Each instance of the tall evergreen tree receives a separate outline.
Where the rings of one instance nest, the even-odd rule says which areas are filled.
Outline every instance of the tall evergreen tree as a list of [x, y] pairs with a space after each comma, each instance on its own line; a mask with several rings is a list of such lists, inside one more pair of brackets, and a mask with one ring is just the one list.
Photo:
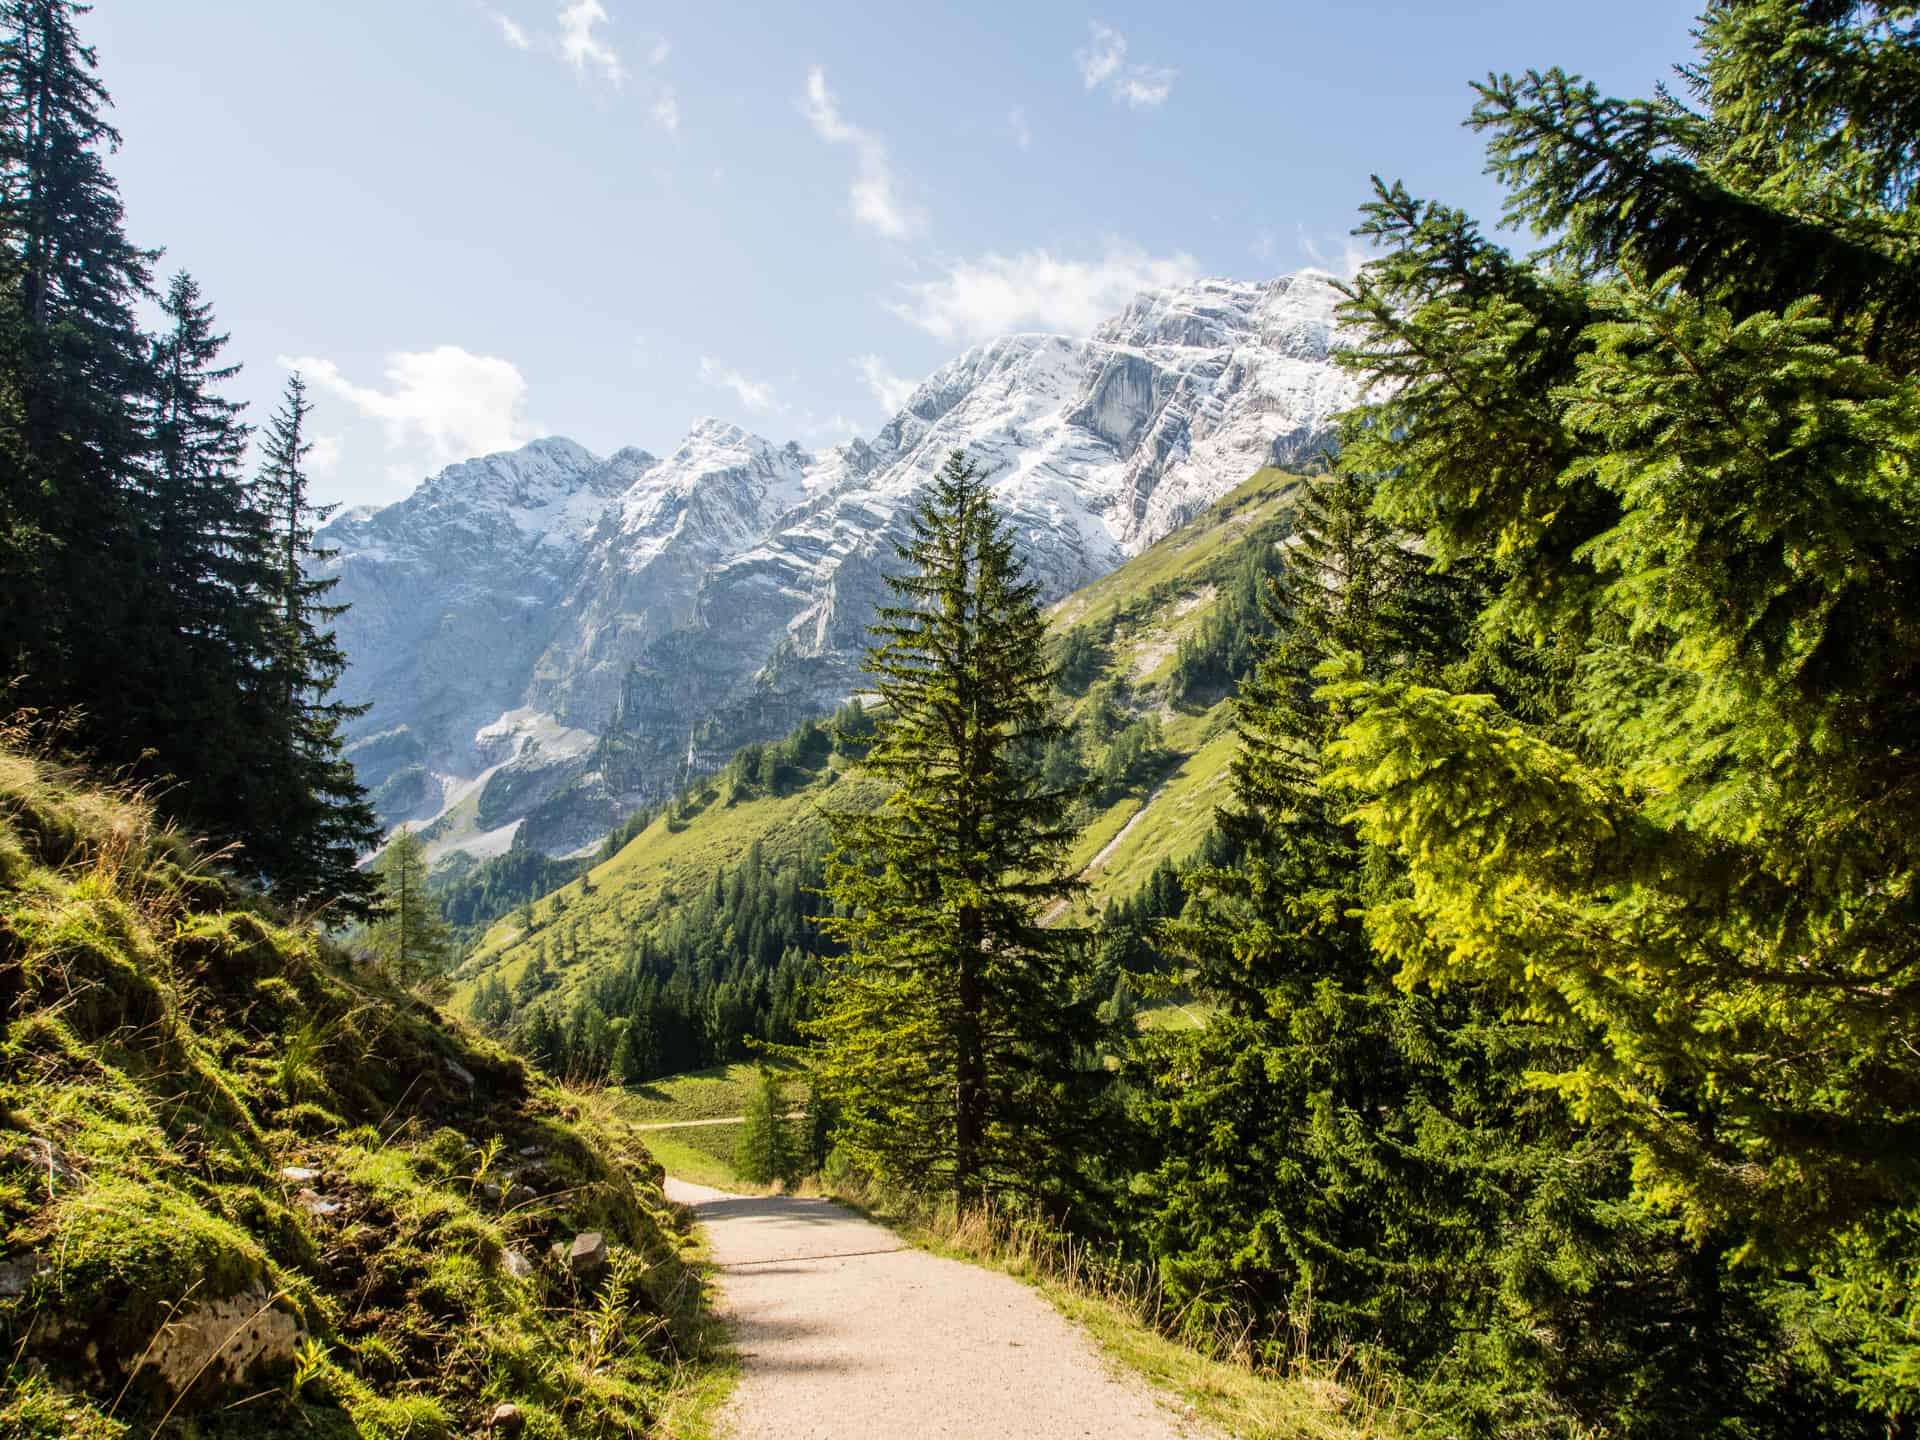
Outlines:
[[238, 843], [240, 866], [259, 875], [288, 817], [276, 803], [278, 776], [260, 764], [265, 738], [280, 725], [282, 707], [263, 679], [275, 627], [267, 585], [266, 524], [240, 471], [249, 431], [239, 418], [244, 407], [219, 393], [239, 369], [220, 360], [227, 338], [214, 330], [212, 308], [184, 271], [172, 279], [159, 307], [168, 324], [153, 340], [145, 418], [153, 451], [138, 506], [145, 519], [150, 606], [120, 643], [156, 662], [156, 684], [140, 710], [141, 731], [171, 783], [170, 808], [201, 830]]
[[133, 246], [125, 236], [122, 205], [103, 158], [121, 139], [103, 117], [111, 101], [97, 77], [95, 53], [78, 39], [74, 20], [89, 8], [66, 0], [5, 0], [0, 5], [0, 225], [8, 299], [0, 314], [0, 360], [14, 404], [0, 411], [10, 433], [0, 452], [0, 490], [12, 539], [0, 552], [0, 665], [26, 678], [23, 702], [83, 712], [77, 738], [113, 763], [129, 763], [146, 750], [140, 717], [163, 682], [173, 656], [101, 640], [130, 635], [150, 609], [147, 524], [137, 508], [150, 449], [137, 401], [150, 391], [148, 351], [135, 322], [135, 306], [150, 293], [152, 253]]
[[1072, 1185], [1076, 1140], [1092, 1117], [1084, 1055], [1093, 1016], [1078, 984], [1086, 961], [1080, 934], [1040, 923], [1044, 909], [1076, 888], [1062, 868], [1073, 833], [1065, 819], [1072, 793], [1046, 789], [1037, 775], [1040, 752], [1057, 734], [1038, 598], [975, 466], [956, 451], [910, 516], [910, 539], [896, 549], [907, 570], [888, 579], [900, 602], [881, 609], [866, 664], [883, 707], [864, 769], [895, 787], [878, 813], [831, 815], [837, 851], [825, 886], [837, 912], [823, 923], [850, 947], [845, 957], [827, 961], [821, 1012], [806, 1028], [819, 1045], [813, 1061], [823, 1093], [840, 1107], [839, 1143], [854, 1160], [916, 1189], [949, 1189], [964, 1200], [1003, 1190], [1046, 1193]]
[[306, 463], [313, 446], [305, 428], [311, 411], [302, 377], [295, 371], [265, 434], [254, 502], [265, 520], [269, 595], [276, 622], [263, 680], [280, 707], [281, 725], [265, 767], [283, 777], [278, 792], [281, 813], [277, 844], [266, 860], [279, 889], [293, 898], [329, 900], [347, 914], [365, 914], [371, 893], [369, 881], [357, 867], [359, 856], [377, 842], [381, 827], [344, 751], [343, 725], [367, 709], [329, 699], [347, 663], [330, 623], [345, 608], [325, 601], [339, 578], [313, 572], [335, 553], [315, 544], [315, 534], [336, 507], [313, 504]]
[[1710, 1280], [1768, 1286], [1783, 1328], [1883, 1417], [1918, 1412], [1920, 1260], [1920, 834], [1910, 801], [1920, 786], [1920, 491], [1920, 249], [1916, 248], [1920, 23], [1911, 4], [1722, 0], [1708, 7], [1682, 98], [1622, 102], [1561, 71], [1489, 79], [1474, 115], [1510, 197], [1507, 217], [1552, 238], [1543, 256], [1519, 261], [1485, 239], [1468, 217], [1383, 186], [1367, 223], [1388, 253], [1363, 273], [1347, 318], [1365, 338], [1352, 361], [1388, 384], [1352, 427], [1346, 455], [1387, 478], [1381, 504], [1447, 566], [1483, 565], [1496, 582], [1480, 628], [1511, 650], [1552, 656], [1559, 682], [1535, 709], [1479, 686], [1353, 675], [1336, 689], [1353, 714], [1333, 748], [1364, 838], [1405, 858], [1408, 887], [1368, 905], [1367, 929], [1406, 985], [1479, 986], [1562, 1041], [1538, 1083], [1634, 1146], [1638, 1200], [1683, 1222]]

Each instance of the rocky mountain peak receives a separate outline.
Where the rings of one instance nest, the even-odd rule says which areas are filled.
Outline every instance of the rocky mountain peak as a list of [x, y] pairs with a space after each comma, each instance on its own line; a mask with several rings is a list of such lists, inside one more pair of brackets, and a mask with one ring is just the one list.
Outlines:
[[1270, 462], [1288, 462], [1329, 441], [1333, 417], [1355, 399], [1352, 381], [1328, 362], [1338, 296], [1328, 276], [1307, 272], [1261, 283], [1216, 278], [1140, 295], [1088, 337], [1013, 334], [975, 346], [932, 373], [877, 433], [815, 454], [717, 417], [702, 418], [664, 459], [630, 447], [603, 461], [561, 437], [446, 468], [397, 506], [330, 526], [321, 541], [338, 549], [343, 642], [351, 659], [343, 699], [370, 702], [361, 771], [392, 819], [430, 819], [433, 844], [479, 852], [517, 842], [556, 852], [590, 843], [629, 809], [747, 741], [777, 734], [839, 700], [856, 681], [859, 650], [912, 495], [957, 448], [979, 462], [1049, 597], [1096, 578]]

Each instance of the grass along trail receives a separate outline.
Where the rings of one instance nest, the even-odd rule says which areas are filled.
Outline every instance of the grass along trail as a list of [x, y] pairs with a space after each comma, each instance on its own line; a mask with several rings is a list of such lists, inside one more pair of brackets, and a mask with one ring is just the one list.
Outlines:
[[739, 1196], [669, 1178], [668, 1195], [691, 1207], [707, 1234], [724, 1318], [741, 1353], [742, 1378], [720, 1421], [733, 1440], [825, 1440], [829, 1437], [950, 1437], [966, 1440], [1015, 1435], [1035, 1440], [1165, 1440], [1210, 1434], [1160, 1405], [1146, 1386], [1101, 1357], [1085, 1334], [1034, 1290], [1009, 1275], [916, 1250], [891, 1231], [825, 1199]]

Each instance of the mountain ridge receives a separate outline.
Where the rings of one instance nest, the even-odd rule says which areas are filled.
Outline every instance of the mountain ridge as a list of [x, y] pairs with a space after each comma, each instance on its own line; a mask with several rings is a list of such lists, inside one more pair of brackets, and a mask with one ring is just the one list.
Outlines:
[[1331, 363], [1338, 292], [1331, 278], [1310, 270], [1264, 282], [1213, 280], [1142, 294], [1086, 338], [1025, 332], [980, 343], [934, 371], [875, 435], [814, 453], [708, 416], [663, 458], [631, 447], [603, 459], [560, 436], [444, 469], [395, 506], [337, 520], [322, 534], [347, 612], [340, 633], [351, 662], [341, 698], [374, 705], [355, 733], [355, 761], [389, 824], [420, 823], [436, 853], [492, 854], [518, 843], [558, 855], [588, 847], [627, 814], [750, 741], [775, 737], [846, 696], [910, 498], [954, 448], [979, 461], [1049, 600], [1102, 576], [1266, 464], [1294, 462], [1331, 442], [1333, 418], [1356, 398], [1355, 383]]

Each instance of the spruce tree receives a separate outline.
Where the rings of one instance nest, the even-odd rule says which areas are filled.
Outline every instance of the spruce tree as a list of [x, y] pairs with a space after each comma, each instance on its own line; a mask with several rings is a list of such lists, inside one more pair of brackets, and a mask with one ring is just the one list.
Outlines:
[[149, 355], [134, 310], [150, 293], [152, 253], [131, 245], [124, 231], [123, 208], [104, 158], [121, 140], [103, 115], [111, 103], [73, 23], [88, 7], [65, 0], [3, 0], [0, 6], [0, 273], [9, 290], [0, 337], [6, 443], [0, 445], [0, 488], [11, 541], [0, 548], [0, 669], [27, 678], [20, 702], [79, 714], [71, 738], [109, 762], [126, 765], [147, 752], [142, 715], [177, 657], [147, 644], [125, 643], [151, 611], [148, 525], [139, 504], [151, 444], [141, 422], [139, 398], [149, 392]]
[[401, 828], [395, 834], [370, 868], [380, 887], [382, 908], [372, 923], [368, 936], [373, 957], [396, 979], [409, 985], [430, 981], [444, 972], [451, 958], [450, 935], [429, 887], [430, 872], [423, 843], [411, 830]]
[[797, 1159], [784, 1115], [779, 1081], [772, 1071], [761, 1068], [746, 1106], [742, 1130], [736, 1146], [735, 1169], [749, 1183], [759, 1185], [791, 1181], [797, 1168]]
[[263, 438], [261, 468], [254, 487], [254, 504], [265, 517], [269, 555], [268, 588], [276, 618], [263, 683], [277, 694], [282, 723], [265, 767], [285, 777], [277, 792], [281, 813], [277, 844], [267, 865], [282, 893], [302, 901], [330, 903], [347, 915], [366, 914], [371, 885], [358, 867], [359, 856], [379, 841], [380, 825], [346, 755], [343, 726], [366, 709], [329, 699], [347, 664], [330, 623], [345, 608], [325, 601], [339, 577], [313, 573], [335, 553], [316, 545], [315, 536], [334, 508], [312, 502], [306, 460], [313, 447], [306, 428], [311, 409], [301, 375], [295, 372]]
[[822, 922], [849, 950], [827, 963], [819, 1015], [804, 1027], [818, 1045], [812, 1061], [823, 1093], [840, 1107], [839, 1144], [853, 1161], [906, 1186], [976, 1200], [991, 1192], [1059, 1193], [1077, 1178], [1076, 1146], [1092, 1116], [1085, 1054], [1093, 1015], [1079, 984], [1086, 962], [1080, 934], [1040, 924], [1042, 909], [1076, 889], [1062, 867], [1073, 832], [1066, 818], [1073, 794], [1044, 786], [1037, 772], [1041, 751], [1057, 735], [1039, 600], [975, 466], [956, 451], [911, 513], [909, 539], [895, 548], [906, 569], [888, 580], [899, 602], [881, 608], [865, 664], [882, 707], [863, 769], [894, 787], [878, 812], [830, 815], [837, 850], [825, 883], [834, 913]]
[[1387, 250], [1362, 276], [1346, 317], [1362, 338], [1351, 361], [1384, 384], [1348, 434], [1347, 458], [1385, 477], [1380, 504], [1446, 566], [1481, 566], [1493, 583], [1477, 629], [1548, 681], [1523, 698], [1482, 686], [1347, 674], [1333, 691], [1352, 714], [1330, 749], [1363, 838], [1405, 861], [1406, 890], [1368, 904], [1367, 930], [1405, 986], [1478, 987], [1551, 1036], [1558, 1059], [1535, 1082], [1633, 1148], [1637, 1202], [1686, 1226], [1705, 1287], [1761, 1286], [1779, 1327], [1880, 1417], [1912, 1415], [1920, 1352], [1911, 1321], [1920, 1286], [1920, 1069], [1920, 835], [1910, 802], [1920, 784], [1920, 527], [1914, 475], [1920, 447], [1920, 260], [1915, 251], [1917, 22], [1911, 5], [1728, 1], [1708, 7], [1681, 96], [1619, 101], [1558, 70], [1488, 80], [1473, 116], [1510, 198], [1507, 218], [1550, 238], [1542, 256], [1518, 260], [1483, 237], [1469, 217], [1382, 185], [1366, 227]]

